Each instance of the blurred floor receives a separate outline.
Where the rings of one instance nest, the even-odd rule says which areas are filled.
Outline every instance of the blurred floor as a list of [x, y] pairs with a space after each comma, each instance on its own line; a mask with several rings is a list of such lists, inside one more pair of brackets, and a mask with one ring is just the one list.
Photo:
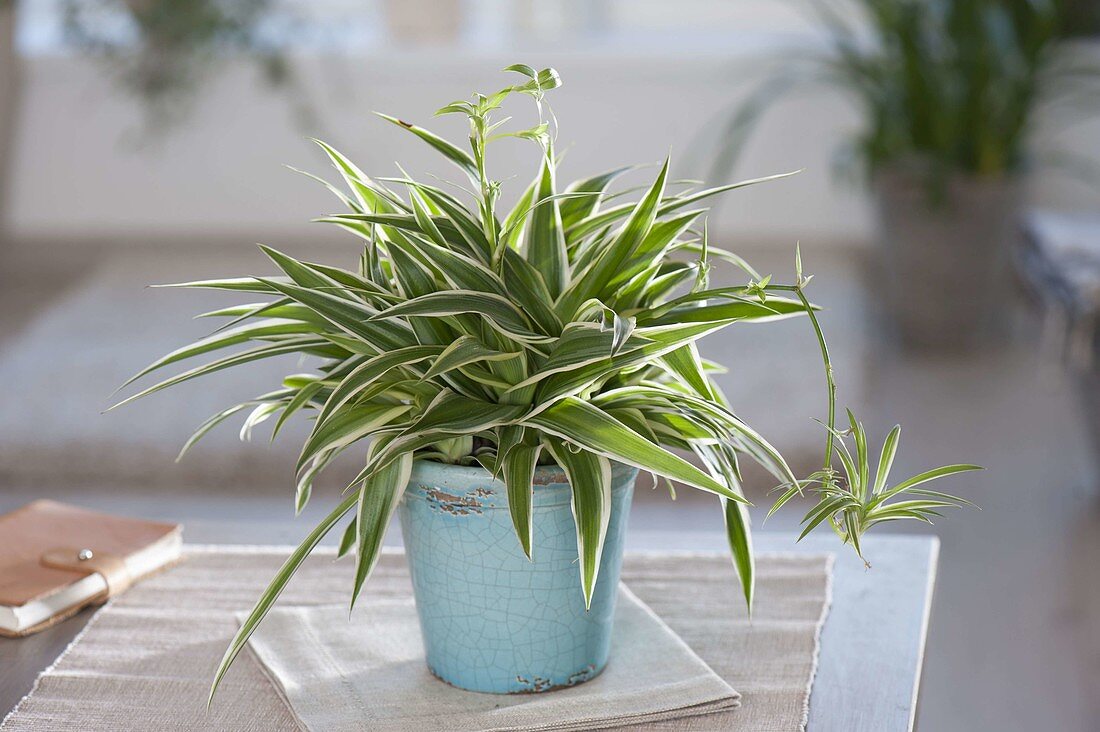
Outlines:
[[[896, 475], [951, 462], [978, 462], [989, 470], [956, 480], [950, 488], [982, 505], [982, 511], [957, 512], [933, 528], [942, 540], [941, 564], [920, 702], [919, 727], [928, 730], [1094, 730], [1100, 707], [1100, 585], [1095, 568], [1100, 560], [1100, 511], [1097, 504], [1097, 473], [1073, 389], [1036, 353], [1034, 333], [1004, 351], [960, 358], [904, 356], [871, 335], [856, 263], [848, 257], [822, 257], [816, 262], [807, 256], [807, 268], [817, 272], [813, 297], [827, 308], [823, 318], [838, 358], [842, 404], [853, 404], [879, 440], [896, 420], [905, 423]], [[189, 539], [200, 542], [231, 527], [244, 541], [291, 542], [303, 535], [307, 521], [320, 516], [324, 495], [296, 523], [291, 516], [288, 481], [281, 479], [275, 488], [189, 476], [166, 462], [158, 469], [159, 487], [125, 486], [106, 478], [50, 477], [48, 473], [3, 476], [0, 511], [7, 511], [32, 497], [49, 496], [107, 510], [185, 521]], [[824, 406], [814, 342], [794, 320], [758, 332], [742, 331], [702, 349], [734, 366], [726, 386], [752, 384], [741, 412], [749, 420], [768, 424], [766, 432], [804, 468], [813, 457], [815, 430], [807, 417], [820, 415]], [[46, 319], [82, 303], [79, 275], [59, 300], [57, 280], [25, 276], [7, 267], [3, 278], [20, 283], [18, 289], [0, 287], [0, 303], [7, 315], [0, 330], [0, 360], [11, 362], [13, 346], [31, 342]], [[639, 490], [631, 519], [632, 531], [721, 531], [721, 520], [713, 502], [684, 489], [673, 506], [663, 491]], [[793, 530], [803, 507], [793, 505], [767, 523], [768, 530]], [[42, 366], [49, 369], [79, 370], [81, 347], [75, 340], [56, 354], [72, 361]], [[162, 333], [133, 349], [139, 363], [125, 363], [128, 372], [159, 350]], [[785, 256], [759, 265], [780, 278], [789, 268]], [[134, 426], [124, 418], [95, 430], [122, 435]], [[169, 334], [181, 334], [182, 320], [158, 323]], [[8, 405], [21, 398], [20, 386], [9, 383]], [[22, 438], [34, 437], [35, 425], [25, 423]], [[42, 316], [28, 327], [22, 325], [33, 310]], [[768, 500], [762, 491], [751, 496], [760, 507]], [[777, 374], [797, 382], [786, 389]], [[145, 293], [151, 309], [159, 294]]]
[[982, 507], [982, 511], [954, 514], [934, 527], [942, 540], [941, 562], [924, 683], [921, 720], [930, 730], [1095, 730], [1100, 696], [1100, 597], [1096, 593], [1100, 524], [1097, 499], [1097, 474], [1075, 393], [1036, 353], [1030, 343], [1016, 348], [969, 359], [885, 359], [876, 370], [873, 402], [880, 432], [889, 426], [886, 415], [906, 424], [897, 465], [900, 476], [942, 463], [966, 461], [988, 466], [985, 472], [956, 480], [953, 486]]

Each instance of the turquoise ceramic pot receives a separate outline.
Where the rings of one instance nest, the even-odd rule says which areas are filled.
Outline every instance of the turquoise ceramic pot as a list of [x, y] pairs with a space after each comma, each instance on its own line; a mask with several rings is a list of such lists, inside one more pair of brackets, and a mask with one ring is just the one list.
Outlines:
[[607, 664], [628, 509], [637, 470], [617, 464], [613, 469], [612, 512], [591, 608], [586, 611], [580, 583], [576, 533], [570, 505], [571, 492], [562, 469], [550, 466], [537, 468], [534, 481], [532, 562], [524, 556], [510, 518], [505, 485], [483, 469], [417, 460], [400, 506], [400, 518], [429, 668], [438, 678], [463, 689], [495, 693], [541, 692], [579, 683], [596, 676]]

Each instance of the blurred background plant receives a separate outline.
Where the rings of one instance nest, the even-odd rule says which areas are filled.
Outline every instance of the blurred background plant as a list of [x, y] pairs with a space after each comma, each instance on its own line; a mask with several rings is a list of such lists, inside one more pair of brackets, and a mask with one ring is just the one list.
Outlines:
[[782, 94], [812, 84], [827, 84], [845, 93], [859, 109], [864, 123], [839, 156], [838, 163], [854, 166], [869, 179], [900, 167], [924, 183], [932, 200], [942, 204], [952, 176], [1001, 177], [1024, 173], [1034, 160], [1031, 135], [1046, 113], [1069, 116], [1068, 123], [1100, 111], [1100, 64], [1064, 40], [1067, 36], [1088, 34], [1095, 27], [1098, 4], [1071, 0], [811, 0], [805, 7], [825, 37], [824, 48], [786, 55], [778, 68], [732, 115], [711, 175], [727, 175], [761, 114]]
[[1063, 170], [1100, 183], [1100, 163], [1068, 150], [1036, 151], [1033, 136], [1037, 127], [1073, 124], [1100, 111], [1100, 62], [1064, 38], [1072, 33], [1087, 33], [1097, 5], [1061, 0], [811, 0], [807, 7], [824, 38], [824, 47], [787, 56], [730, 119], [711, 172], [714, 178], [727, 177], [756, 121], [782, 94], [824, 84], [843, 93], [857, 109], [863, 123], [837, 154], [840, 169], [867, 180], [875, 197], [880, 221], [879, 295], [889, 304], [893, 324], [905, 343], [925, 347], [970, 347], [985, 341], [1004, 327], [1003, 309], [1010, 296], [1007, 262], [1021, 212], [1023, 179], [1037, 163], [1055, 163]]
[[268, 85], [284, 92], [300, 124], [312, 129], [316, 123], [307, 100], [308, 92], [298, 82], [280, 37], [293, 29], [295, 19], [271, 0], [62, 0], [64, 37], [78, 52], [105, 65], [124, 90], [139, 99], [145, 112], [143, 133], [161, 134], [179, 125], [203, 82], [219, 68], [219, 60], [231, 55], [242, 55], [254, 61]]

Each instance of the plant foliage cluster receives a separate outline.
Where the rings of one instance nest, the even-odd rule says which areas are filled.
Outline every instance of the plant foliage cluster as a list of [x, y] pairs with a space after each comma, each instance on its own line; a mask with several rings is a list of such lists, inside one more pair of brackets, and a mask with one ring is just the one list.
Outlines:
[[[590, 601], [610, 516], [611, 463], [615, 460], [715, 495], [727, 522], [730, 545], [747, 603], [753, 602], [754, 570], [749, 522], [741, 489], [741, 459], [760, 463], [785, 490], [776, 508], [805, 489], [821, 493], [819, 506], [807, 517], [807, 532], [824, 521], [859, 551], [859, 536], [874, 523], [902, 518], [926, 519], [958, 499], [922, 493], [909, 501], [890, 501], [936, 475], [926, 474], [887, 490], [885, 480], [898, 438], [892, 432], [875, 480], [868, 480], [866, 435], [852, 418], [857, 453], [849, 456], [833, 424], [835, 393], [827, 350], [799, 268], [796, 285], [772, 284], [734, 254], [708, 243], [702, 201], [757, 180], [698, 191], [669, 180], [667, 159], [650, 182], [636, 191], [610, 192], [624, 168], [562, 186], [557, 179], [554, 128], [543, 96], [561, 83], [555, 71], [516, 65], [519, 83], [443, 107], [437, 114], [460, 115], [470, 123], [468, 151], [414, 124], [384, 117], [437, 150], [466, 175], [458, 193], [407, 177], [371, 178], [332, 147], [319, 143], [342, 178], [343, 187], [326, 184], [348, 211], [322, 218], [363, 240], [358, 266], [351, 270], [304, 262], [264, 247], [280, 275], [190, 282], [179, 286], [222, 289], [261, 296], [265, 299], [204, 314], [229, 320], [209, 337], [170, 353], [134, 377], [229, 347], [250, 344], [146, 388], [125, 402], [219, 370], [289, 353], [317, 357], [316, 371], [288, 376], [280, 387], [212, 416], [183, 449], [233, 414], [247, 414], [241, 435], [270, 419], [275, 433], [296, 413], [309, 414], [314, 424], [298, 460], [296, 508], [305, 507], [316, 475], [343, 453], [354, 453], [364, 466], [338, 505], [321, 521], [280, 570], [225, 654], [218, 681], [303, 560], [328, 532], [344, 521], [341, 551], [356, 553], [353, 605], [377, 559], [382, 536], [417, 459], [480, 465], [503, 480], [519, 546], [529, 556], [538, 551], [532, 540], [532, 474], [541, 461], [562, 467], [572, 488], [582, 591]], [[819, 338], [829, 384], [830, 419], [825, 470], [800, 482], [774, 447], [734, 413], [712, 378], [721, 368], [699, 356], [696, 341], [725, 327], [808, 314]], [[497, 210], [501, 184], [488, 173], [486, 153], [492, 143], [507, 137], [533, 141], [540, 151], [537, 174], [509, 212]], [[498, 109], [512, 95], [530, 96], [539, 110], [539, 122], [530, 128], [506, 130]], [[707, 270], [716, 259], [743, 267], [750, 279], [744, 287], [710, 287]], [[848, 473], [846, 481], [828, 467], [834, 448]]]

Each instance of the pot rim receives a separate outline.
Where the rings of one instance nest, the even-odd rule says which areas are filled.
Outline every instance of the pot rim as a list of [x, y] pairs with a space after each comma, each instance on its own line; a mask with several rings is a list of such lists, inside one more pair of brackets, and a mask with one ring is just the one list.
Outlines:
[[[435, 460], [416, 460], [412, 465], [412, 471], [409, 477], [409, 489], [416, 484], [418, 488], [439, 488], [438, 483], [452, 482], [493, 483], [504, 484], [504, 478], [493, 478], [483, 466], [462, 466], [447, 462], [439, 462]], [[536, 492], [570, 490], [569, 481], [560, 465], [536, 466], [535, 475], [531, 481], [531, 488]], [[637, 478], [639, 469], [622, 462], [612, 461], [612, 476], [613, 490], [626, 483], [633, 483]], [[419, 490], [406, 490], [406, 493], [419, 493]]]
[[[419, 472], [439, 472], [470, 480], [487, 480], [493, 482], [501, 482], [501, 478], [493, 478], [485, 467], [478, 465], [471, 466], [438, 462], [434, 460], [420, 459], [414, 461], [410, 480], [416, 480]], [[564, 469], [554, 463], [550, 465], [536, 465], [532, 482], [535, 489], [546, 488], [552, 485], [568, 484]], [[622, 463], [611, 461], [613, 474], [632, 473], [636, 476], [639, 471], [636, 467]]]

